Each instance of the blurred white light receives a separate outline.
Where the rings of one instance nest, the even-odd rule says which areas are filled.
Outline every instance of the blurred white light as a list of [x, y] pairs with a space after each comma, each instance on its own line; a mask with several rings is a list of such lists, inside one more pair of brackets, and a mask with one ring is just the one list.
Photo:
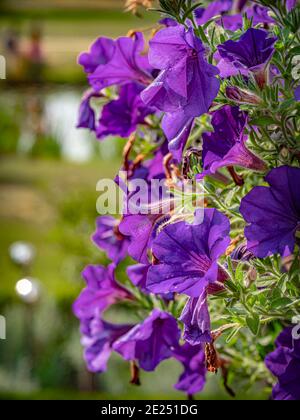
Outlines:
[[19, 281], [18, 281], [16, 285], [16, 289], [18, 294], [22, 296], [26, 296], [30, 294], [32, 292], [33, 286], [31, 281], [27, 279], [23, 279]]
[[35, 249], [31, 244], [24, 242], [17, 242], [13, 244], [12, 244], [9, 250], [10, 256], [11, 258], [16, 264], [21, 265], [30, 265], [33, 260], [35, 256]]
[[15, 288], [17, 293], [23, 301], [24, 301], [28, 303], [33, 303], [37, 301], [39, 297], [39, 284], [37, 280], [30, 278], [25, 278], [18, 281]]

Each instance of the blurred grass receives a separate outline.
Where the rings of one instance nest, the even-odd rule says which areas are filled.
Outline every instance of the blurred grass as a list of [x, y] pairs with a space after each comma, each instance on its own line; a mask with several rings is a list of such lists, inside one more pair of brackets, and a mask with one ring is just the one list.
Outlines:
[[82, 282], [79, 274], [86, 263], [96, 262], [103, 259], [102, 255], [90, 242], [89, 238], [94, 229], [94, 222], [97, 215], [95, 205], [97, 197], [96, 184], [99, 179], [106, 177], [112, 178], [116, 173], [118, 166], [118, 162], [92, 162], [88, 164], [80, 165], [65, 162], [46, 160], [35, 160], [13, 157], [7, 157], [0, 160], [0, 194], [2, 205], [0, 211], [0, 263], [2, 276], [1, 281], [1, 301], [14, 297], [14, 287], [21, 274], [19, 268], [13, 265], [9, 258], [8, 249], [13, 242], [21, 240], [31, 242], [37, 248], [37, 257], [32, 269], [32, 276], [39, 278], [49, 294], [63, 299], [67, 297], [73, 298], [82, 286]]
[[[38, 23], [44, 30], [44, 35], [47, 36], [61, 35], [73, 37], [81, 36], [85, 37], [96, 36], [109, 36], [113, 37], [118, 36], [125, 36], [127, 31], [134, 28], [146, 28], [157, 23], [157, 14], [152, 12], [145, 13], [143, 18], [139, 18], [129, 13], [126, 13], [121, 10], [111, 11], [113, 10], [92, 11], [88, 10], [70, 11], [53, 10], [49, 11], [45, 10], [29, 10], [27, 11], [21, 11], [1, 12], [0, 21], [1, 25], [11, 24], [16, 26], [20, 31], [28, 29], [28, 25], [32, 23]], [[76, 26], [76, 32], [74, 32]]]
[[[23, 393], [0, 393], [0, 400], [90, 400], [105, 401], [114, 400], [151, 400], [155, 401], [164, 400], [172, 400], [185, 401], [187, 400], [184, 394], [178, 393], [156, 393], [154, 392], [146, 394], [140, 391], [136, 388], [129, 388], [129, 392], [123, 394], [113, 395], [109, 393], [96, 392], [92, 393], [84, 392], [77, 392], [65, 389], [61, 390], [58, 389], [54, 390], [52, 389], [35, 392], [29, 394]], [[199, 401], [203, 400], [233, 400], [238, 401], [249, 400], [267, 400], [266, 395], [260, 394], [244, 394], [240, 395], [235, 398], [231, 398], [219, 389], [219, 393], [213, 393], [204, 391], [203, 393], [198, 394], [195, 400]]]
[[[77, 9], [57, 8], [53, 8], [45, 7], [47, 8], [31, 9], [22, 9], [20, 10], [16, 9], [2, 8], [1, 13], [1, 19], [10, 19], [22, 21], [27, 20], [42, 19], [64, 21], [81, 21], [82, 19], [92, 21], [98, 20], [99, 21], [119, 21], [126, 25], [130, 21], [133, 23], [138, 21], [141, 22], [141, 19], [129, 13], [123, 11], [122, 9], [118, 10], [88, 9], [83, 8]], [[153, 12], [144, 13], [142, 21], [155, 21], [157, 15]]]

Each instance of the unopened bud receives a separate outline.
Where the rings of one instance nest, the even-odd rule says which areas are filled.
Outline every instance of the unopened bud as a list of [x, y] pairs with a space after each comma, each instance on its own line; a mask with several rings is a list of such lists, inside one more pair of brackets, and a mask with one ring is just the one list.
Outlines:
[[288, 148], [284, 147], [280, 150], [280, 154], [282, 158], [287, 159], [289, 156], [289, 152]]
[[257, 272], [255, 268], [253, 267], [251, 267], [248, 272], [247, 274], [246, 281], [246, 287], [249, 288], [253, 282], [254, 283], [257, 279]]
[[233, 87], [227, 87], [226, 90], [226, 96], [231, 100], [239, 104], [245, 104], [258, 105], [262, 103], [261, 98], [257, 95], [247, 90], [239, 88], [240, 87], [231, 86]]

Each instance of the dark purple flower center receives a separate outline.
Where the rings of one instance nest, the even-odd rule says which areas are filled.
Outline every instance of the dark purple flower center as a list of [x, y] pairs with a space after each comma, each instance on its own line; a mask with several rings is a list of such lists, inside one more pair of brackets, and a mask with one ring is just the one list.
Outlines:
[[212, 264], [212, 262], [207, 256], [203, 255], [199, 255], [193, 252], [190, 252], [191, 259], [199, 269], [199, 270], [201, 273], [205, 273], [211, 268]]
[[187, 52], [189, 57], [193, 58], [197, 58], [198, 56], [198, 54], [196, 50], [194, 49], [188, 49]]

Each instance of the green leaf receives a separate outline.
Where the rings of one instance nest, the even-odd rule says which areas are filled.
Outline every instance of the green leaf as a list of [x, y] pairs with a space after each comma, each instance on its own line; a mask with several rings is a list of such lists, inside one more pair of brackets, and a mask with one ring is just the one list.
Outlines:
[[289, 55], [293, 57], [293, 56], [298, 55], [300, 55], [300, 46], [298, 46], [293, 48], [289, 51]]
[[201, 25], [197, 27], [199, 28], [198, 29], [199, 35], [201, 39], [204, 44], [208, 44], [209, 46], [209, 41]]
[[[211, 24], [215, 22], [216, 18], [217, 18], [218, 18], [218, 16], [216, 17], [216, 16], [214, 17], [206, 22], [206, 23], [202, 25], [204, 26], [202, 26], [205, 31], [210, 25]], [[219, 18], [220, 17], [222, 16], [220, 14]]]
[[237, 268], [236, 267], [235, 277], [237, 282], [242, 283], [244, 279], [244, 269], [243, 264], [239, 264]]
[[294, 98], [290, 98], [292, 99], [289, 99], [283, 102], [282, 103], [280, 106], [280, 110], [283, 111], [290, 107], [294, 105], [295, 101]]
[[231, 292], [236, 293], [239, 291], [239, 290], [236, 284], [231, 280], [227, 280], [225, 283], [226, 288], [230, 290]]
[[292, 303], [292, 301], [288, 298], [282, 297], [277, 299], [272, 302], [271, 303], [271, 309], [273, 309], [284, 308]]
[[274, 124], [274, 120], [270, 117], [265, 116], [261, 117], [258, 117], [251, 120], [251, 124], [253, 125], [262, 126], [266, 126]]
[[191, 8], [184, 13], [183, 17], [182, 18], [184, 22], [192, 12], [193, 14], [194, 9], [195, 10], [203, 4], [199, 2], [199, 3], [194, 4]]
[[260, 326], [260, 319], [258, 315], [256, 314], [252, 314], [252, 315], [247, 317], [246, 319], [246, 323], [251, 332], [255, 335], [258, 335], [259, 330]]

